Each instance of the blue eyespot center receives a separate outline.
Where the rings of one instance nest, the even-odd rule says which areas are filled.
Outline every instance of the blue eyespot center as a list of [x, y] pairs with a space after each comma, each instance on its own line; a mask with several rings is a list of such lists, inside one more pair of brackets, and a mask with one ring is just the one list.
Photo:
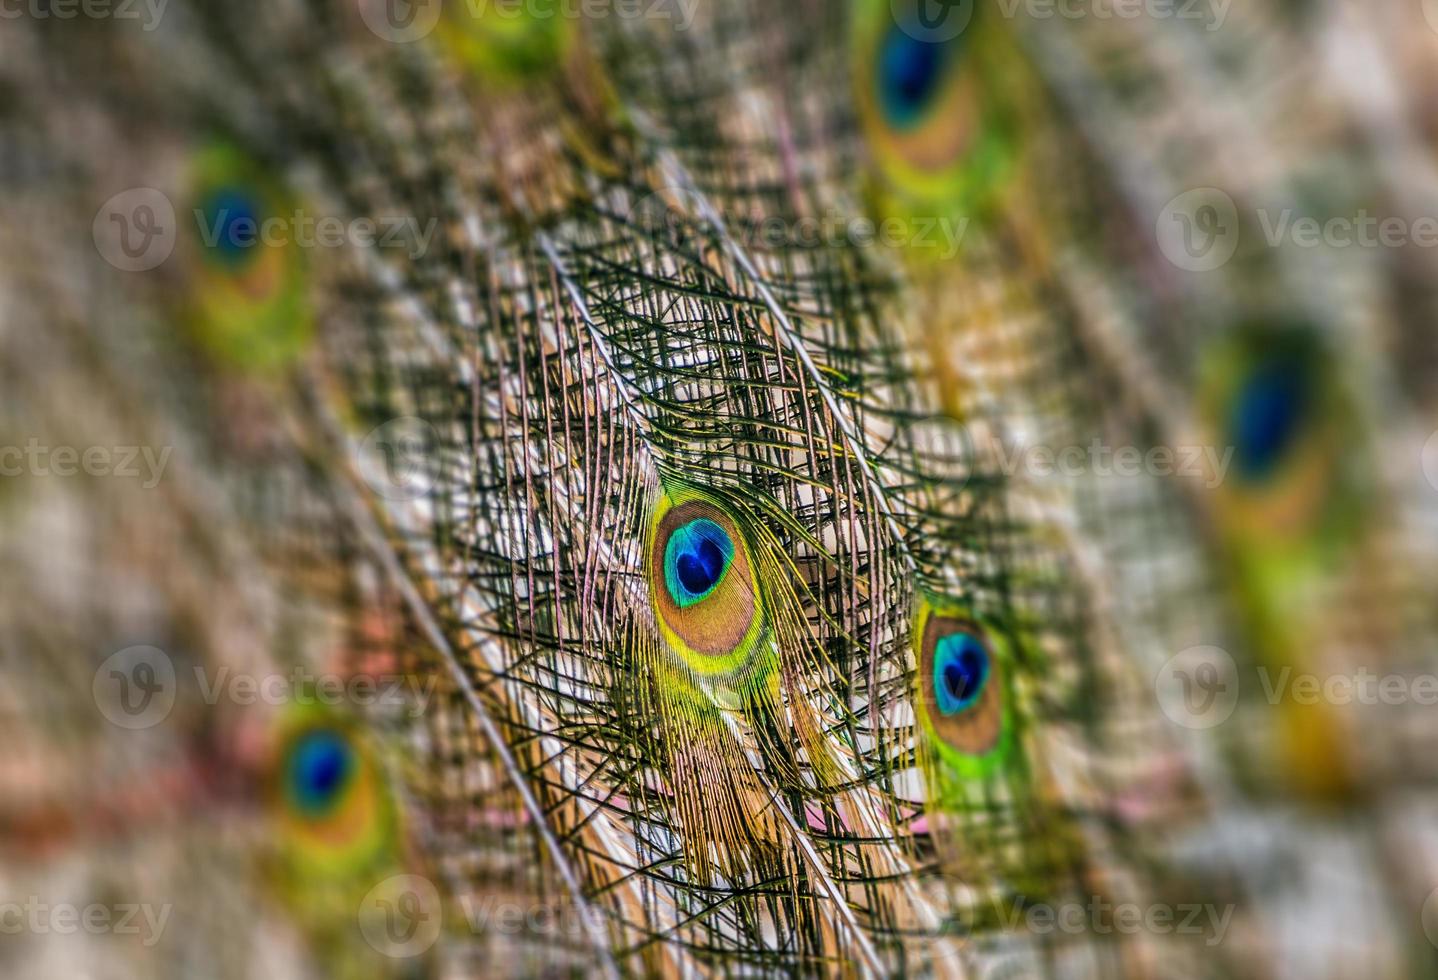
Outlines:
[[934, 688], [939, 711], [946, 717], [965, 711], [976, 703], [982, 694], [990, 673], [989, 653], [977, 638], [967, 633], [954, 633], [940, 639], [936, 646], [934, 660]]
[[1274, 358], [1263, 363], [1244, 381], [1230, 410], [1228, 426], [1238, 472], [1246, 480], [1255, 482], [1265, 480], [1281, 465], [1289, 451], [1300, 436], [1309, 401], [1309, 386], [1301, 365], [1282, 358]]
[[329, 810], [341, 794], [356, 767], [352, 749], [343, 736], [336, 732], [327, 730], [316, 730], [305, 735], [292, 750], [289, 763], [288, 780], [292, 797], [301, 811], [311, 816], [322, 815]]
[[890, 29], [880, 45], [876, 78], [879, 103], [888, 122], [897, 129], [908, 129], [920, 122], [939, 89], [949, 55], [948, 44], [922, 39], [897, 22]]
[[233, 268], [245, 265], [253, 256], [260, 241], [260, 225], [262, 209], [253, 195], [244, 189], [229, 187], [219, 189], [209, 194], [202, 203], [201, 212], [205, 220], [205, 244], [209, 255], [219, 264]]
[[734, 546], [728, 534], [720, 525], [706, 518], [698, 518], [677, 528], [670, 537], [665, 550], [666, 585], [675, 603], [683, 609], [705, 599], [722, 581], [732, 561]]

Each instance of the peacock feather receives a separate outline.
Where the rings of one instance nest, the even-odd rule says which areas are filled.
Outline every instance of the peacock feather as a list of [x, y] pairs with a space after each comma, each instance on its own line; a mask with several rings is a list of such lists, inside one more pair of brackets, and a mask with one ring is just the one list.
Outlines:
[[[7, 640], [36, 649], [0, 703], [41, 761], [0, 773], [5, 853], [84, 853], [87, 887], [177, 895], [187, 926], [117, 959], [138, 975], [407, 977], [524, 976], [1423, 976], [1433, 963], [1422, 900], [1438, 883], [1431, 819], [1433, 726], [1420, 711], [1305, 698], [1300, 679], [1431, 672], [1434, 499], [1421, 485], [1422, 438], [1435, 422], [1424, 254], [1397, 248], [1362, 256], [1268, 240], [1280, 219], [1378, 206], [1413, 217], [1432, 185], [1431, 120], [1399, 80], [1421, 79], [1438, 41], [1339, 3], [1209, 9], [1211, 31], [1188, 16], [1045, 16], [1023, 2], [673, 0], [646, 5], [261, 0], [176, 6], [150, 31], [30, 17], [0, 39], [0, 128], [16, 220], [0, 225], [5, 320], [53, 329], [0, 329], [0, 363], [16, 407], [0, 403], [0, 448], [38, 426], [53, 444], [171, 446], [175, 468], [149, 486], [97, 479], [0, 486], [0, 515], [44, 539], [1, 543]], [[128, 711], [160, 690], [171, 706], [144, 726]], [[14, 969], [80, 969], [27, 947]], [[174, 248], [152, 264], [131, 253], [139, 240]], [[117, 782], [67, 778], [64, 756]]]

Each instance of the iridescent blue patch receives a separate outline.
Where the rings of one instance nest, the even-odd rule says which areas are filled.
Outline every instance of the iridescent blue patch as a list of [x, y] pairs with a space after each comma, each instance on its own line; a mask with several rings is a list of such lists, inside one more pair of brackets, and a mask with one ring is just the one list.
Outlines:
[[939, 639], [933, 659], [934, 681], [938, 710], [946, 717], [968, 710], [975, 704], [981, 695], [990, 673], [989, 653], [977, 638], [967, 633], [954, 633]]
[[315, 730], [304, 735], [291, 751], [287, 775], [290, 794], [298, 809], [309, 815], [318, 816], [328, 812], [341, 795], [353, 771], [355, 762], [352, 748], [342, 734], [327, 730]]
[[1273, 358], [1259, 365], [1242, 384], [1230, 409], [1228, 427], [1238, 474], [1249, 482], [1262, 482], [1278, 469], [1301, 435], [1310, 400], [1308, 378], [1303, 364], [1284, 358]]
[[939, 91], [949, 56], [949, 44], [930, 41], [912, 35], [898, 23], [890, 28], [880, 47], [875, 77], [879, 104], [888, 123], [899, 131], [911, 128], [920, 122]]
[[734, 545], [728, 534], [720, 525], [706, 518], [698, 518], [676, 529], [671, 535], [665, 549], [664, 569], [667, 588], [675, 603], [682, 609], [703, 600], [719, 585], [727, 571], [734, 553]]
[[200, 209], [204, 224], [202, 230], [208, 253], [216, 263], [231, 267], [243, 266], [251, 259], [259, 242], [262, 209], [254, 195], [244, 189], [228, 187], [211, 192], [204, 200]]

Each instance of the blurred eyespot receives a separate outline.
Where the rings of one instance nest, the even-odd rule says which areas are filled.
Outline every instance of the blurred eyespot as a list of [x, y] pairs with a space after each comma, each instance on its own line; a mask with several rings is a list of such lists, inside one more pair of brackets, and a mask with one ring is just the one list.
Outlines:
[[219, 145], [202, 152], [193, 163], [187, 225], [190, 257], [186, 305], [189, 324], [197, 341], [222, 365], [259, 372], [291, 364], [307, 346], [313, 327], [307, 300], [308, 274], [303, 253], [295, 239], [296, 230], [287, 223], [296, 210], [279, 187], [258, 164], [229, 146]]
[[940, 88], [948, 65], [958, 54], [947, 45], [917, 37], [896, 23], [891, 28], [881, 44], [875, 76], [876, 93], [886, 121], [896, 130], [906, 130], [921, 122]]
[[855, 20], [854, 69], [858, 115], [884, 187], [888, 217], [933, 217], [934, 207], [946, 214], [969, 213], [987, 202], [999, 187], [1016, 154], [1015, 111], [1009, 102], [1023, 90], [1011, 77], [1013, 56], [1009, 45], [977, 10], [951, 26], [933, 23], [922, 1], [860, 0]]
[[456, 62], [489, 82], [520, 82], [537, 78], [560, 68], [572, 41], [569, 19], [555, 15], [546, 16], [515, 0], [495, 0], [490, 4], [446, 3], [435, 32], [439, 42]]
[[395, 807], [374, 760], [349, 728], [329, 718], [307, 715], [286, 725], [280, 735], [273, 778], [276, 815], [281, 837], [279, 843], [293, 866], [325, 875], [348, 874], [389, 853], [396, 827]]
[[627, 127], [622, 100], [589, 39], [574, 26], [571, 18], [537, 12], [531, 5], [513, 0], [492, 0], [481, 5], [472, 1], [445, 3], [433, 36], [451, 64], [465, 75], [477, 93], [488, 93], [497, 89], [553, 87], [563, 108], [553, 115], [566, 146], [598, 172], [618, 178], [628, 172], [625, 153], [620, 150]]
[[[1041, 835], [1048, 818], [1038, 797], [1023, 735], [1026, 725], [1025, 707], [1019, 698], [1020, 637], [1006, 629], [1002, 620], [983, 618], [959, 601], [920, 595], [911, 645], [916, 659], [915, 723], [915, 762], [924, 779], [927, 829], [943, 868], [970, 883], [1002, 878], [1025, 889], [1042, 881], [1042, 872], [1027, 862], [1018, 861], [1001, 839], [1020, 826], [1024, 835]], [[1004, 814], [1003, 830], [997, 832], [989, 819], [974, 820], [975, 813]]]
[[1252, 324], [1243, 326], [1214, 346], [1204, 361], [1200, 383], [1200, 406], [1213, 445], [1232, 454], [1228, 478], [1219, 485], [1220, 516], [1231, 531], [1251, 546], [1256, 539], [1307, 538], [1326, 527], [1345, 491], [1343, 465], [1348, 428], [1343, 400], [1331, 356], [1314, 329], [1304, 324]]

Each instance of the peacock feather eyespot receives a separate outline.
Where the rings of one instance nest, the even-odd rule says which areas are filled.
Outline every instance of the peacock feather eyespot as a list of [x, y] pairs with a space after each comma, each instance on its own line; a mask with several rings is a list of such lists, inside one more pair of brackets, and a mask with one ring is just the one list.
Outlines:
[[1007, 102], [1023, 88], [1006, 77], [1013, 72], [1011, 47], [976, 6], [954, 5], [937, 23], [920, 0], [860, 0], [855, 21], [854, 68], [858, 114], [880, 179], [884, 216], [899, 219], [969, 214], [985, 205], [997, 191], [1017, 152], [1015, 110]]
[[276, 237], [273, 225], [291, 213], [284, 193], [260, 165], [229, 145], [219, 144], [199, 153], [192, 166], [189, 199], [194, 220], [189, 241], [187, 319], [197, 341], [222, 364], [248, 370], [274, 369], [291, 363], [308, 344], [312, 326], [307, 301], [308, 278], [304, 257], [291, 229]]
[[1005, 643], [975, 618], [958, 607], [939, 607], [923, 602], [915, 637], [918, 668], [918, 720], [929, 745], [941, 764], [963, 776], [983, 775], [997, 768], [1012, 749], [1016, 737], [1009, 674], [1011, 660]]
[[1214, 345], [1201, 365], [1200, 407], [1212, 444], [1232, 452], [1231, 478], [1218, 486], [1218, 501], [1224, 526], [1243, 540], [1287, 538], [1300, 542], [1322, 528], [1344, 495], [1345, 413], [1331, 357], [1315, 329], [1303, 323], [1245, 324]]
[[668, 489], [661, 497], [652, 518], [648, 543], [648, 574], [659, 627], [667, 643], [694, 672], [704, 675], [728, 673], [746, 665], [764, 633], [764, 613], [754, 564], [746, 537], [736, 516], [712, 494], [686, 489]]
[[315, 712], [303, 711], [287, 720], [278, 737], [272, 794], [280, 833], [279, 842], [293, 866], [326, 875], [346, 875], [390, 853], [396, 822], [395, 810], [376, 764], [352, 730], [338, 720]]
[[[1227, 475], [1213, 490], [1213, 516], [1231, 570], [1228, 578], [1253, 658], [1266, 666], [1279, 669], [1308, 666], [1311, 649], [1324, 643], [1305, 602], [1295, 602], [1334, 570], [1348, 568], [1368, 515], [1363, 443], [1356, 405], [1345, 389], [1335, 353], [1318, 325], [1303, 318], [1272, 318], [1239, 323], [1209, 347], [1200, 365], [1199, 407], [1210, 440], [1232, 456]], [[1330, 705], [1284, 700], [1278, 704], [1278, 766], [1305, 792], [1335, 798], [1350, 792], [1354, 782], [1344, 732]]]

